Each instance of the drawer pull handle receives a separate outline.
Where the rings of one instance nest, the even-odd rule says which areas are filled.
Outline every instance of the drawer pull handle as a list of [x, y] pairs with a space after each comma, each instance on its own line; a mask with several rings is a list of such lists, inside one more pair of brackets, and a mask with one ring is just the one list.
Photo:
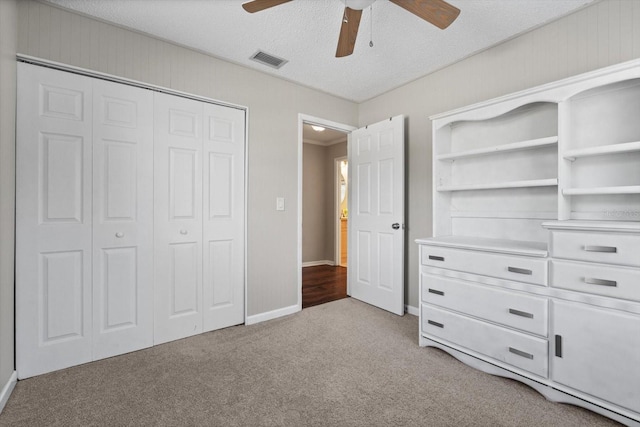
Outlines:
[[430, 293], [436, 294], [437, 295], [444, 296], [444, 292], [439, 290], [429, 288], [428, 291]]
[[617, 285], [617, 281], [601, 279], [584, 277], [583, 279], [586, 284], [598, 285], [603, 286], [616, 287]]
[[441, 323], [440, 323], [430, 320], [428, 320], [428, 323], [434, 326], [441, 328], [442, 328], [445, 326]]
[[440, 261], [444, 261], [445, 259], [444, 257], [438, 256], [429, 255], [428, 259], [429, 258], [431, 260]]
[[562, 358], [562, 339], [561, 335], [555, 335], [555, 356], [558, 357]]
[[534, 318], [534, 315], [531, 313], [525, 312], [518, 310], [509, 308], [511, 309], [507, 310], [510, 312], [508, 313], [515, 315], [527, 318]]
[[508, 267], [508, 271], [514, 273], [526, 275], [532, 275], [532, 270], [528, 269], [519, 268], [515, 267]]
[[616, 247], [608, 246], [591, 246], [585, 245], [584, 247], [584, 251], [591, 252], [612, 253], [617, 253], [617, 249]]
[[535, 355], [516, 349], [512, 347], [509, 347], [509, 352], [525, 358], [533, 360], [534, 356]]

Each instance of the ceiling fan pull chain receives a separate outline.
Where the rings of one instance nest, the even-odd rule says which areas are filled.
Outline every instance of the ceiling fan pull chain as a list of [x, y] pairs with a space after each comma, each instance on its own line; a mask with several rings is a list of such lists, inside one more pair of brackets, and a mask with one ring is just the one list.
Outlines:
[[369, 46], [372, 47], [374, 46], [373, 39], [373, 14], [372, 10], [373, 6], [371, 4], [370, 6], [370, 39]]

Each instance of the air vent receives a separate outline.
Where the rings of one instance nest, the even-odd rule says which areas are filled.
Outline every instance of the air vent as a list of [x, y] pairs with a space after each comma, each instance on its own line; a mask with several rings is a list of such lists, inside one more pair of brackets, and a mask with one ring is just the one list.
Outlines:
[[287, 60], [283, 59], [267, 53], [259, 50], [253, 55], [252, 55], [250, 59], [268, 66], [278, 69], [288, 62]]

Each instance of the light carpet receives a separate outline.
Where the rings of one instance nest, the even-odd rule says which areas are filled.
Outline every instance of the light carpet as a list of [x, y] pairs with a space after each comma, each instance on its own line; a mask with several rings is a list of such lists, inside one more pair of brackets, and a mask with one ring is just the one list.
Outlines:
[[418, 318], [410, 315], [399, 317], [355, 300], [348, 298], [307, 309], [293, 315], [255, 325], [233, 327], [40, 376], [19, 382], [0, 417], [1, 426], [121, 426], [125, 425], [286, 426], [613, 426], [615, 422], [578, 407], [549, 402], [532, 389], [517, 382], [483, 373], [467, 366], [439, 349], [418, 347]]

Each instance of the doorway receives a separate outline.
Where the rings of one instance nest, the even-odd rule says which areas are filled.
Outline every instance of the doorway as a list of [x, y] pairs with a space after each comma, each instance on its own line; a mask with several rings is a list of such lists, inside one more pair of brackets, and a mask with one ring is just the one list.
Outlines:
[[299, 222], [299, 305], [301, 309], [348, 297], [347, 268], [347, 248], [346, 233], [348, 225], [348, 174], [346, 165], [347, 155], [348, 134], [353, 128], [321, 119], [300, 115], [299, 148]]

